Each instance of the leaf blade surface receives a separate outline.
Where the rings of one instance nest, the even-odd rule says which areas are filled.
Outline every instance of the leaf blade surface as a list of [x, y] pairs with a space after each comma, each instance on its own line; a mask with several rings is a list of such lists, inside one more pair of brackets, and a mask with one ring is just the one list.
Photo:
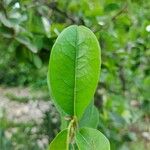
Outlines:
[[69, 130], [65, 129], [59, 133], [58, 134], [53, 140], [50, 144], [48, 150], [67, 150], [67, 131]]
[[85, 127], [85, 128], [80, 129], [78, 133], [76, 135], [76, 140], [79, 150], [110, 150], [110, 144], [107, 138], [99, 131], [95, 129]]
[[67, 28], [60, 34], [55, 43], [52, 49], [49, 65], [48, 78], [48, 83], [51, 94], [53, 99], [57, 106], [61, 109], [66, 113], [71, 116], [75, 115], [80, 119], [84, 111], [90, 102], [94, 94], [99, 77], [100, 69], [100, 48], [97, 40], [94, 34], [86, 27], [73, 25]]

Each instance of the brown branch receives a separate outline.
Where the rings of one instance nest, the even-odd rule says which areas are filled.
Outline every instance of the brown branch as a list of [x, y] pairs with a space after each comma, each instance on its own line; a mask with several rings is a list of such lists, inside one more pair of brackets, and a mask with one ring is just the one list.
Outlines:
[[125, 92], [126, 88], [126, 81], [124, 73], [124, 69], [122, 65], [119, 65], [119, 76], [122, 86], [122, 91]]
[[[128, 4], [127, 6], [127, 2], [113, 17], [112, 15], [111, 21], [115, 21], [117, 18], [118, 17], [123, 13], [126, 12]], [[103, 28], [107, 28], [109, 26], [109, 22], [108, 22], [104, 25], [105, 26], [94, 31], [93, 32], [95, 33], [99, 31]]]
[[51, 3], [47, 6], [50, 6], [48, 7], [55, 11], [63, 15], [70, 20], [71, 20], [72, 23], [76, 23], [76, 20], [74, 19], [65, 12], [60, 9], [57, 7], [57, 3], [53, 2]]
[[72, 15], [70, 15], [66, 12], [57, 7], [57, 3], [55, 2], [50, 2], [52, 3], [48, 4], [49, 8], [55, 11], [64, 16], [68, 19], [74, 24], [80, 24], [85, 25], [85, 23], [83, 19], [82, 17], [81, 19], [81, 17], [77, 20], [72, 17], [70, 16]]
[[121, 15], [122, 13], [126, 12], [128, 4], [127, 6], [127, 2], [122, 8], [123, 9], [119, 9], [121, 10], [117, 12], [111, 19], [113, 21], [115, 21], [117, 17]]

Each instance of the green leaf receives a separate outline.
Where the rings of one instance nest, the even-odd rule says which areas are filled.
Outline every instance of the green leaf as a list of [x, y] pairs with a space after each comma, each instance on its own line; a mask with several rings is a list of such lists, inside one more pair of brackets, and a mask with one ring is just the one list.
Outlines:
[[106, 12], [114, 11], [115, 10], [119, 9], [119, 5], [116, 3], [111, 3], [107, 5], [106, 4], [105, 8], [104, 8]]
[[71, 119], [72, 118], [68, 118], [71, 116], [67, 116], [67, 114], [63, 112], [60, 112], [61, 120], [61, 128], [60, 126], [61, 130], [62, 130], [67, 128]]
[[95, 101], [92, 101], [88, 107], [86, 109], [80, 121], [79, 122], [79, 127], [87, 127], [96, 128], [98, 124], [99, 120], [99, 113], [96, 107], [95, 107], [93, 102]]
[[9, 28], [14, 28], [15, 25], [7, 18], [6, 19], [6, 15], [2, 12], [0, 12], [0, 22], [5, 26]]
[[8, 38], [12, 39], [11, 38], [13, 37], [14, 31], [12, 28], [8, 28], [4, 26], [0, 26], [0, 33], [3, 37]]
[[[80, 128], [85, 127], [97, 128], [99, 121], [99, 114], [98, 110], [94, 105], [94, 101], [92, 101], [85, 110], [85, 111], [82, 117], [79, 122], [79, 126]], [[69, 118], [67, 118], [67, 114], [65, 114], [61, 113], [61, 129], [63, 129], [67, 128], [68, 124]]]
[[33, 61], [35, 65], [38, 69], [42, 67], [42, 62], [41, 58], [37, 55], [33, 55]]
[[110, 144], [107, 138], [99, 131], [95, 129], [89, 128], [83, 128], [81, 129], [80, 129], [78, 133], [76, 135], [76, 141], [79, 149], [82, 150], [110, 150]]
[[94, 94], [99, 77], [100, 69], [100, 48], [97, 39], [93, 33], [87, 28], [83, 26], [78, 26], [74, 25], [67, 28], [60, 34], [55, 43], [52, 49], [49, 66], [48, 77], [48, 83], [51, 94], [54, 101], [56, 105], [69, 115], [73, 116], [74, 115], [80, 118], [86, 108], [89, 104]]
[[42, 17], [37, 13], [35, 13], [37, 12], [33, 10], [35, 9], [30, 9], [29, 13], [28, 24], [27, 22], [28, 26], [28, 30], [34, 33], [44, 35], [45, 33], [44, 27], [42, 21]]
[[64, 130], [57, 134], [57, 135], [54, 139], [50, 144], [48, 150], [67, 150], [67, 129]]
[[48, 38], [51, 36], [50, 33], [50, 24], [49, 20], [45, 17], [42, 17], [42, 21], [46, 34]]
[[15, 38], [17, 41], [25, 46], [30, 50], [35, 53], [39, 50], [34, 46], [36, 45], [33, 45], [29, 38], [23, 35], [17, 35]]

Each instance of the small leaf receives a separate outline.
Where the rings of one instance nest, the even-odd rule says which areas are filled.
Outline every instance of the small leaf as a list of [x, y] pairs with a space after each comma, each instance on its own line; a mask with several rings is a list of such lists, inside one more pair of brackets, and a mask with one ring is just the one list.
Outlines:
[[106, 4], [105, 8], [104, 8], [106, 12], [114, 11], [115, 10], [119, 9], [119, 5], [116, 3], [111, 3], [107, 5]]
[[12, 28], [8, 28], [3, 25], [4, 26], [0, 26], [0, 34], [6, 38], [12, 38], [14, 34], [14, 30]]
[[99, 131], [95, 129], [89, 128], [83, 128], [81, 129], [80, 129], [78, 133], [76, 135], [76, 141], [79, 149], [82, 150], [110, 150], [110, 144], [107, 138]]
[[6, 17], [4, 13], [0, 12], [0, 22], [5, 26], [9, 28], [14, 28], [15, 25], [7, 18]]
[[67, 131], [69, 130], [66, 129], [64, 130], [57, 134], [57, 135], [54, 139], [50, 144], [48, 150], [67, 150]]
[[35, 53], [37, 52], [37, 48], [33, 45], [29, 38], [23, 35], [17, 35], [15, 38], [17, 41], [24, 45], [30, 50]]
[[67, 114], [63, 112], [60, 112], [61, 120], [61, 128], [60, 126], [61, 130], [62, 130], [67, 128], [71, 119], [69, 115], [68, 117]]
[[50, 33], [50, 24], [49, 20], [45, 17], [42, 17], [42, 21], [46, 34], [48, 38], [51, 36]]
[[94, 106], [93, 101], [92, 101], [88, 107], [86, 109], [80, 121], [79, 122], [79, 127], [86, 127], [97, 128], [97, 127], [99, 120], [99, 113], [96, 107]]
[[87, 28], [83, 26], [78, 26], [74, 25], [65, 29], [58, 37], [52, 49], [49, 66], [48, 77], [48, 83], [51, 95], [56, 105], [60, 108], [66, 113], [71, 116], [76, 116], [80, 119], [82, 116], [84, 111], [89, 104], [94, 94], [97, 84], [99, 78], [100, 68], [100, 49], [99, 44], [95, 35]]
[[42, 61], [40, 57], [36, 55], [33, 55], [33, 61], [35, 65], [37, 68], [41, 68], [42, 66]]

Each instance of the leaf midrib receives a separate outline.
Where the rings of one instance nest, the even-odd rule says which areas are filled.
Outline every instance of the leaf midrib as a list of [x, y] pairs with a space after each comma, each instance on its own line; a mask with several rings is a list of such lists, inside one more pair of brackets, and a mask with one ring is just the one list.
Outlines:
[[76, 33], [75, 46], [75, 59], [74, 70], [75, 68], [74, 75], [74, 88], [73, 99], [74, 103], [73, 101], [73, 107], [74, 111], [73, 114], [75, 117], [76, 113], [76, 109], [75, 111], [76, 106], [75, 108], [76, 104], [76, 78], [77, 68], [76, 70], [77, 66], [77, 62], [78, 50], [78, 43], [77, 45], [78, 37], [78, 26], [76, 26]]

